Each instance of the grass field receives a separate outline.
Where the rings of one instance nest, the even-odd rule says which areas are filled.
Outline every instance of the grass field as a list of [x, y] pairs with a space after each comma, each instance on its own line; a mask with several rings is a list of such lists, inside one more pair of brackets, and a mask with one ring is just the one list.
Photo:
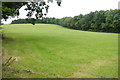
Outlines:
[[[16, 24], [14, 25], [5, 25], [3, 26], [4, 28], [3, 32], [6, 37], [7, 38], [3, 40], [3, 44], [4, 58], [8, 58], [11, 56], [16, 57], [16, 61], [14, 61], [11, 65], [10, 70], [4, 71], [3, 73], [3, 77], [22, 78], [58, 78], [56, 77], [63, 78], [117, 78], [118, 76], [118, 34], [110, 33], [103, 33], [91, 32], [74, 30], [68, 29], [57, 25], [47, 24], [37, 24], [34, 26], [30, 24]], [[34, 73], [30, 73], [26, 71], [28, 70]]]

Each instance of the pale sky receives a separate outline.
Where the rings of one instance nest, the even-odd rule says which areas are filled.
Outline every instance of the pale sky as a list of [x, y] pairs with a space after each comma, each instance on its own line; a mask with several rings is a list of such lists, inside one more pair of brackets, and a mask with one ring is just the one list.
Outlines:
[[[53, 17], [57, 18], [68, 17], [72, 16], [71, 17], [81, 14], [87, 14], [91, 12], [91, 11], [93, 12], [97, 10], [97, 11], [102, 10], [118, 9], [118, 3], [120, 0], [62, 0], [62, 2], [61, 7], [57, 6], [57, 4], [55, 0], [54, 1], [53, 3], [49, 3], [50, 8], [49, 9], [49, 13], [48, 11], [47, 17]], [[25, 9], [24, 8], [23, 6], [20, 10], [20, 14], [19, 18], [27, 18], [26, 16], [27, 12], [23, 10]], [[9, 19], [5, 22], [6, 21], [2, 21], [7, 24], [10, 23], [11, 23], [12, 20], [15, 20], [13, 19]]]

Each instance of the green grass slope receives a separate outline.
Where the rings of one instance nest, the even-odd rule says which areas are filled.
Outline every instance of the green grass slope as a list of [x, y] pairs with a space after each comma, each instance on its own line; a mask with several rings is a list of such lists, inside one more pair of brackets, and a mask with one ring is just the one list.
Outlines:
[[[63, 78], [117, 78], [118, 76], [118, 34], [108, 33], [102, 33], [92, 32], [82, 31], [67, 29], [57, 25], [45, 24], [37, 24], [34, 26], [30, 24], [16, 24], [14, 25], [4, 25], [4, 29], [3, 32], [7, 38], [3, 40], [3, 44], [4, 56], [7, 58], [11, 56], [16, 57], [16, 61], [14, 61], [11, 65], [11, 70], [4, 71], [3, 73], [3, 77], [26, 78], [58, 78], [56, 77]], [[31, 72], [27, 72], [28, 69]]]

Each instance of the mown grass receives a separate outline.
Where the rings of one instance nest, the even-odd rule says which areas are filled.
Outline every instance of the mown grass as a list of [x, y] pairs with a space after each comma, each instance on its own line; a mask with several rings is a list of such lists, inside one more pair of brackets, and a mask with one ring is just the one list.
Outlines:
[[[92, 32], [82, 31], [67, 29], [57, 25], [45, 24], [37, 24], [34, 26], [30, 24], [17, 24], [15, 25], [4, 25], [4, 31], [3, 29], [4, 34], [7, 38], [3, 40], [3, 48], [5, 56], [5, 58], [12, 56], [17, 58], [17, 60], [11, 64], [11, 70], [5, 71], [3, 73], [3, 77], [26, 78], [58, 78], [56, 77], [63, 78], [117, 78], [118, 76], [118, 34], [108, 33], [102, 33]], [[26, 69], [36, 73], [32, 74], [25, 72]]]

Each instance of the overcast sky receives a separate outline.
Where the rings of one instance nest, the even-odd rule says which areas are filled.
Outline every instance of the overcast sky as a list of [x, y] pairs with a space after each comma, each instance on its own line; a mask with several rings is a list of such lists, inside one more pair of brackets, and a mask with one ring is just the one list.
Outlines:
[[[62, 0], [62, 2], [61, 7], [57, 6], [57, 4], [55, 0], [54, 1], [53, 3], [49, 3], [50, 8], [49, 9], [49, 13], [48, 11], [47, 17], [54, 17], [58, 18], [67, 17], [71, 16], [71, 17], [81, 14], [86, 14], [91, 12], [91, 11], [93, 12], [97, 10], [97, 11], [102, 10], [118, 9], [118, 3], [120, 0]], [[25, 9], [24, 8], [23, 6], [20, 10], [20, 14], [19, 18], [26, 18], [26, 16], [27, 12], [23, 10]], [[6, 22], [2, 21], [7, 24], [11, 22], [13, 19], [8, 19]]]

